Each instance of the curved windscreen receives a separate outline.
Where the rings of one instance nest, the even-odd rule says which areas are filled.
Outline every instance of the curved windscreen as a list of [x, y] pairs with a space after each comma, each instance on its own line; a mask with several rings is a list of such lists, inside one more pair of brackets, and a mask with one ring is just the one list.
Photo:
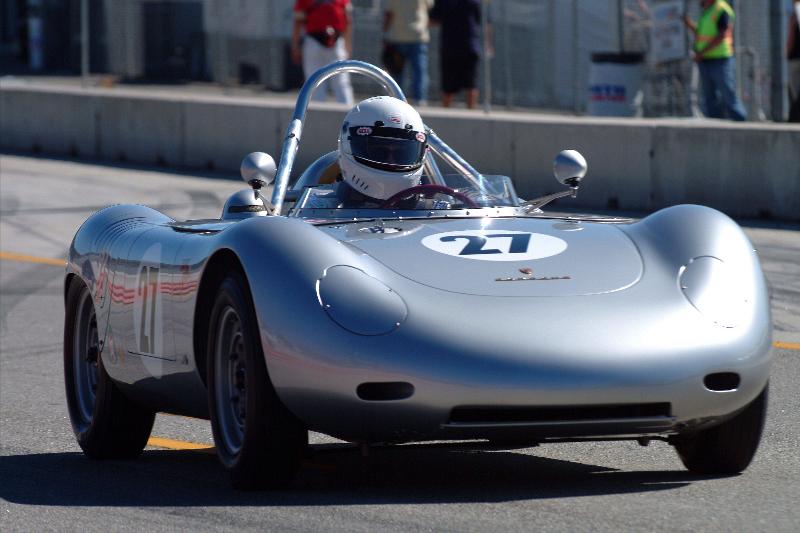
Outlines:
[[443, 177], [447, 186], [459, 191], [481, 207], [493, 207], [518, 206], [520, 201], [517, 196], [511, 180], [508, 176], [494, 175], [482, 175], [480, 180], [476, 185], [460, 174], [445, 174]]
[[360, 194], [341, 181], [307, 188], [297, 204], [295, 216], [306, 216], [301, 214], [304, 210], [324, 209], [329, 211], [325, 216], [332, 216], [339, 210], [343, 215], [350, 210], [384, 209], [412, 211], [421, 210], [467, 210], [476, 208], [519, 207], [520, 201], [508, 176], [484, 175], [478, 180], [474, 182], [459, 174], [447, 174], [442, 176], [446, 186], [437, 188], [424, 186], [429, 183], [427, 176], [423, 176], [422, 187], [416, 187], [406, 196], [388, 205], [384, 201], [371, 199]]

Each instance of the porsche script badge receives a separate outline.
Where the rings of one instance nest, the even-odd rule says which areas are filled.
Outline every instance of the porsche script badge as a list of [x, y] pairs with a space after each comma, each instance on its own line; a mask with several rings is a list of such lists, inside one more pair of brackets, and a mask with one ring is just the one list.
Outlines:
[[517, 281], [542, 281], [567, 280], [572, 278], [569, 276], [554, 276], [534, 277], [532, 268], [527, 267], [519, 268], [519, 272], [524, 275], [520, 277], [507, 277], [497, 278], [494, 280], [500, 282]]

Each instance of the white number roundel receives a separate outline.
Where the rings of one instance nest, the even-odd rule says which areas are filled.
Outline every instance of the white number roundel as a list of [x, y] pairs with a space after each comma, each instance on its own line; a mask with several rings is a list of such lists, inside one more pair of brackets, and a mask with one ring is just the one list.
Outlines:
[[559, 238], [544, 234], [504, 230], [467, 230], [433, 234], [422, 239], [422, 244], [433, 251], [448, 255], [467, 259], [493, 261], [519, 261], [540, 259], [557, 255], [565, 251], [568, 243]]

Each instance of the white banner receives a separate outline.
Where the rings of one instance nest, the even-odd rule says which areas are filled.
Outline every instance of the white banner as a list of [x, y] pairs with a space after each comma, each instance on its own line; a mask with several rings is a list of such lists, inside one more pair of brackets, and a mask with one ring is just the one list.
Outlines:
[[683, 1], [673, 1], [658, 4], [652, 7], [651, 58], [651, 63], [658, 63], [686, 58], [686, 32], [683, 20]]

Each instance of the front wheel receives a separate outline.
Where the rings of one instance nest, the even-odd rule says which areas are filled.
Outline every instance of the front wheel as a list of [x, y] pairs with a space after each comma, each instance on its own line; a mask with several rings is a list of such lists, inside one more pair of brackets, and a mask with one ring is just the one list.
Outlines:
[[221, 283], [211, 313], [209, 324], [207, 370], [210, 414], [215, 443], [220, 460], [230, 475], [232, 485], [237, 489], [248, 490], [281, 487], [290, 482], [299, 466], [300, 460], [307, 445], [307, 431], [300, 421], [287, 410], [278, 397], [269, 379], [262, 350], [253, 304], [244, 277], [238, 272], [230, 275]]
[[80, 447], [87, 456], [97, 459], [111, 459], [132, 458], [138, 456], [146, 446], [154, 421], [155, 413], [145, 409], [126, 398], [113, 382], [105, 370], [100, 353], [97, 324], [93, 299], [87, 287], [82, 280], [75, 279], [71, 282], [67, 292], [64, 334], [64, 370], [68, 409], [73, 429]]
[[731, 475], [739, 473], [746, 469], [752, 460], [759, 445], [766, 416], [768, 397], [768, 386], [766, 386], [759, 396], [733, 417], [711, 428], [677, 438], [674, 444], [683, 463], [689, 471], [701, 474]]

